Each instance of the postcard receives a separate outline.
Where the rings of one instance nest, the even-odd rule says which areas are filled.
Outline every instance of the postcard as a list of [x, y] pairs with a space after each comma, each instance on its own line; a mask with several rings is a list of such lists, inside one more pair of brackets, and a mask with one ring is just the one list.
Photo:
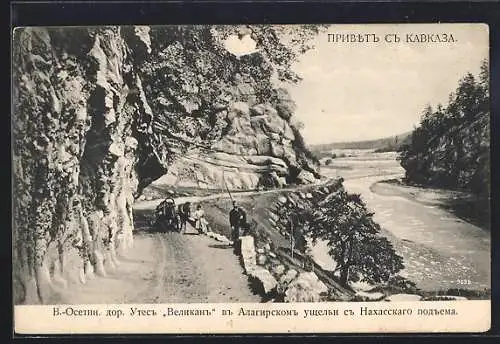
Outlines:
[[197, 333], [311, 333], [485, 332], [491, 325], [490, 154], [489, 28], [486, 24], [352, 24], [20, 27], [13, 30], [12, 168], [13, 182], [13, 295], [15, 332], [19, 334], [128, 333], [192, 334]]

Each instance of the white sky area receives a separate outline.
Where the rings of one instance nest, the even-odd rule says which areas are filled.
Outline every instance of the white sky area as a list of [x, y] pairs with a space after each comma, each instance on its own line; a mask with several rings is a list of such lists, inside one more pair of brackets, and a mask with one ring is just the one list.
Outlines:
[[[299, 85], [289, 87], [292, 97], [297, 104], [296, 118], [304, 123], [303, 135], [308, 144], [313, 144], [383, 138], [412, 130], [413, 126], [418, 124], [424, 107], [428, 104], [434, 106], [439, 103], [446, 104], [450, 93], [456, 90], [459, 79], [469, 72], [478, 75], [481, 61], [489, 54], [488, 29], [485, 24], [392, 24], [390, 25], [332, 25], [326, 32], [319, 35], [314, 41], [315, 48], [303, 55], [294, 68], [304, 79]], [[336, 43], [328, 42], [327, 33], [377, 33], [381, 38], [380, 43]], [[405, 43], [405, 33], [452, 33], [456, 43]], [[398, 33], [401, 38], [401, 43], [385, 43], [383, 39], [386, 33]]]
[[249, 34], [247, 34], [240, 38], [236, 35], [232, 35], [227, 38], [225, 42], [225, 48], [231, 53], [238, 57], [249, 54], [259, 51], [256, 49], [256, 42], [251, 38]]

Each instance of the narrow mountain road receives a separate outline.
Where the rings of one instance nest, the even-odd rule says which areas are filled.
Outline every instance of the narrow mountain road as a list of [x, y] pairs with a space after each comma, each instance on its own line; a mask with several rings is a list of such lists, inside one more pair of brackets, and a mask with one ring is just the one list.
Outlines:
[[[154, 251], [156, 264], [150, 288], [144, 293], [135, 298], [132, 302], [159, 303], [238, 302], [259, 302], [261, 298], [250, 291], [247, 278], [243, 273], [243, 269], [230, 246], [218, 242], [208, 237], [198, 234], [190, 225], [185, 234], [173, 233], [163, 233], [145, 234], [141, 236], [155, 240]], [[138, 235], [135, 240], [142, 240]]]
[[[249, 191], [242, 191], [232, 192], [232, 197], [236, 199], [239, 197], [245, 197], [255, 195], [259, 195], [273, 193], [281, 193], [285, 191], [289, 191], [291, 192], [299, 190], [308, 188], [314, 185], [319, 186], [325, 184], [335, 178], [327, 178], [318, 181], [314, 184], [309, 184], [294, 186], [291, 188], [281, 188], [259, 191], [255, 190]], [[185, 196], [174, 198], [176, 204], [179, 204], [187, 202], [195, 203], [209, 200], [220, 199], [225, 199], [230, 197], [227, 192], [220, 192], [209, 195], [203, 196]], [[154, 209], [166, 198], [160, 198], [158, 199], [136, 201], [133, 205], [133, 210], [139, 210]]]
[[250, 290], [247, 277], [243, 274], [243, 269], [233, 252], [232, 248], [203, 235], [199, 235], [189, 224], [186, 234], [141, 232], [136, 233], [133, 247], [121, 258], [119, 268], [107, 276], [90, 280], [84, 285], [73, 285], [60, 291], [60, 303], [70, 304], [133, 303], [145, 304], [150, 303], [207, 303], [230, 302], [260, 302], [261, 298]]

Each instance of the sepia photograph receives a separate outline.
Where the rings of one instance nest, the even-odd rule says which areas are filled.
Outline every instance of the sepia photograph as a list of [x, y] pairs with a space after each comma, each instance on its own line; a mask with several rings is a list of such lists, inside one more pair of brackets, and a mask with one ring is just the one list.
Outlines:
[[[51, 318], [79, 321], [85, 316], [155, 316], [153, 305], [169, 305], [162, 316], [196, 316], [197, 323], [216, 310], [199, 304], [243, 305], [221, 313], [242, 318], [265, 315], [261, 304], [308, 304], [297, 322], [325, 316], [321, 329], [327, 331], [328, 317], [350, 314], [329, 306], [364, 303], [354, 311], [359, 317], [400, 316], [401, 326], [418, 329], [418, 320], [407, 321], [417, 314], [431, 325], [440, 316], [466, 316], [451, 305], [472, 301], [488, 301], [480, 329], [488, 329], [491, 292], [489, 31], [486, 24], [457, 24], [207, 25], [20, 27], [13, 31], [12, 70], [12, 164], [13, 302], [19, 310], [15, 322], [33, 326], [34, 306], [47, 306]], [[241, 329], [268, 331], [264, 319]], [[264, 318], [292, 312], [273, 308]], [[425, 306], [434, 301], [447, 302], [445, 309]], [[101, 309], [107, 305], [131, 305], [125, 308]], [[376, 328], [383, 329], [387, 321], [381, 317]]]

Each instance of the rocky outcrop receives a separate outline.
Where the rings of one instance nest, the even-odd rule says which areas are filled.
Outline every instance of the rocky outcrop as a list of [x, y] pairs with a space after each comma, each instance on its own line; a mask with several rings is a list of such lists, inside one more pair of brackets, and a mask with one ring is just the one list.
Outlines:
[[220, 189], [224, 190], [226, 186], [231, 189], [238, 189], [242, 190], [255, 189], [261, 181], [262, 176], [269, 174], [273, 175], [276, 181], [281, 185], [286, 185], [285, 177], [288, 172], [288, 167], [284, 161], [277, 158], [266, 156], [257, 156], [235, 155], [223, 152], [204, 152], [196, 151], [181, 157], [170, 167], [168, 173], [151, 184], [156, 185], [164, 185], [166, 184], [179, 187], [193, 187], [207, 189]]
[[290, 283], [285, 293], [285, 302], [317, 302], [321, 301], [322, 294], [326, 295], [328, 292], [328, 287], [322, 282], [318, 279], [317, 275], [313, 272], [301, 272], [299, 276]]
[[[284, 295], [284, 302], [317, 302], [322, 300], [328, 294], [329, 289], [318, 277], [313, 271], [305, 271], [299, 272], [292, 268], [288, 268], [280, 261], [275, 253], [269, 248], [260, 247], [256, 249], [253, 236], [244, 236], [240, 238], [241, 249], [240, 252], [245, 271], [254, 285], [257, 285], [263, 296], [268, 297], [275, 295]], [[259, 264], [259, 257], [266, 257], [262, 264]]]
[[[455, 93], [450, 95], [449, 102], [446, 107], [440, 105], [434, 111], [430, 106], [426, 109], [421, 119], [420, 125], [412, 132], [410, 142], [401, 146], [399, 159], [402, 166], [406, 171], [405, 178], [407, 182], [436, 187], [471, 191], [486, 200], [490, 194], [490, 131], [489, 68], [486, 60], [481, 67], [481, 73], [477, 79], [470, 73], [461, 79]], [[490, 201], [482, 202], [486, 205]]]
[[267, 296], [271, 295], [276, 290], [277, 282], [270, 272], [266, 269], [261, 267], [255, 267], [249, 275], [251, 281], [254, 281], [259, 284], [259, 287], [261, 287], [263, 296]]
[[210, 189], [228, 188], [236, 190], [256, 189], [260, 186], [265, 187], [281, 187], [289, 183], [296, 184], [307, 184], [315, 182], [319, 177], [319, 168], [314, 159], [301, 158], [302, 151], [295, 147], [293, 143], [297, 139], [288, 119], [282, 118], [276, 108], [268, 104], [259, 104], [249, 107], [247, 102], [240, 101], [231, 104], [229, 108], [221, 112], [220, 116], [226, 123], [224, 136], [209, 148], [192, 150], [175, 161], [165, 176], [155, 182], [159, 184], [168, 184], [176, 186], [195, 187]]
[[[148, 135], [152, 148], [140, 153], [139, 175], [150, 174], [153, 169], [160, 173], [143, 185], [161, 176], [168, 170], [168, 174], [158, 181], [177, 186], [190, 186], [214, 189], [220, 189], [222, 180], [227, 180], [228, 187], [235, 189], [252, 189], [259, 185], [270, 186], [279, 186], [285, 183], [295, 183], [299, 181], [296, 177], [302, 170], [306, 170], [318, 177], [319, 163], [307, 149], [293, 117], [295, 106], [286, 89], [276, 87], [274, 72], [276, 44], [271, 44], [270, 49], [257, 49], [255, 53], [236, 57], [222, 44], [228, 35], [238, 27], [188, 27], [152, 28], [150, 33], [153, 49], [153, 57], [141, 65], [143, 87], [153, 114], [148, 124], [154, 135]], [[268, 37], [269, 33], [266, 29], [252, 28], [252, 39], [262, 45], [269, 44]]]
[[379, 292], [374, 292], [358, 291], [355, 296], [357, 300], [362, 301], [381, 301], [385, 296], [383, 293]]
[[420, 301], [422, 300], [422, 296], [421, 295], [413, 294], [393, 294], [395, 295], [391, 295], [385, 298], [384, 301], [390, 301], [394, 302], [401, 301]]
[[256, 253], [254, 243], [254, 238], [251, 236], [241, 236], [240, 239], [240, 250], [244, 268], [246, 273], [251, 273], [256, 266]]

